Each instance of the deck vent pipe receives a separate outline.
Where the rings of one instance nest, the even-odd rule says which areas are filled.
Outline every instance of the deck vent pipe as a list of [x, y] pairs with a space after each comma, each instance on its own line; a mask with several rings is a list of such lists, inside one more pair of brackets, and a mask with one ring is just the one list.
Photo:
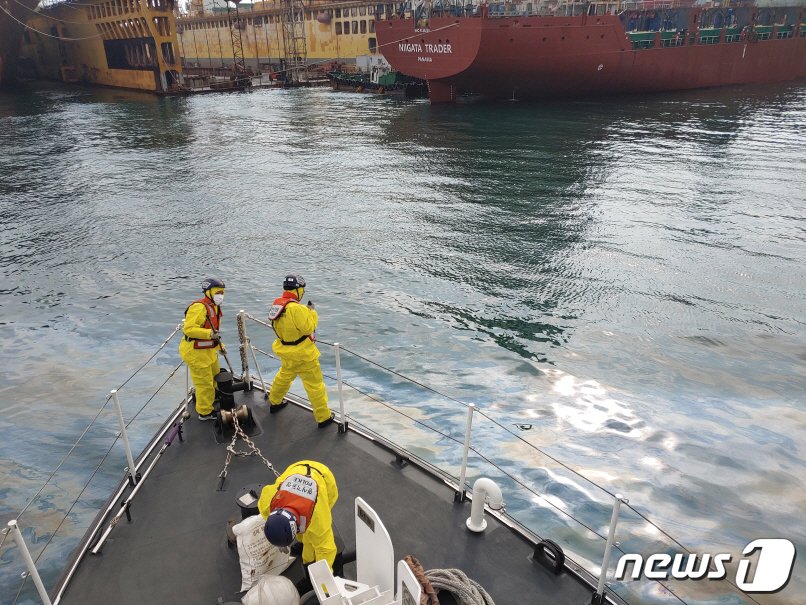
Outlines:
[[486, 502], [494, 510], [500, 510], [504, 508], [504, 504], [502, 492], [495, 482], [488, 478], [483, 477], [476, 480], [473, 486], [472, 499], [471, 514], [466, 523], [469, 530], [478, 533], [482, 532], [486, 529], [487, 523], [484, 517], [484, 506]]

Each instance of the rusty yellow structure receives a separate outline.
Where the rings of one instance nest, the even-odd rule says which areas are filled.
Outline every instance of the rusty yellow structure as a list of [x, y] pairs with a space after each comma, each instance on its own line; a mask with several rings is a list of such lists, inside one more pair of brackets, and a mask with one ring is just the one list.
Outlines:
[[105, 0], [94, 2], [66, 2], [51, 5], [29, 16], [20, 51], [24, 69], [32, 76], [44, 79], [83, 83], [164, 93], [180, 90], [182, 72], [176, 30], [174, 0]]
[[[199, 0], [192, 1], [189, 15], [180, 15], [175, 0], [65, 0], [30, 13], [20, 49], [20, 62], [27, 76], [36, 78], [141, 90], [164, 94], [188, 92], [185, 75], [203, 73], [221, 75], [234, 70], [233, 38], [241, 41], [245, 66], [252, 74], [281, 71], [292, 59], [295, 64], [313, 65], [335, 60], [353, 64], [359, 57], [380, 58], [375, 32], [376, 14], [391, 9], [392, 3], [340, 2], [320, 1], [292, 4], [290, 0], [272, 0], [251, 5], [240, 4], [238, 13], [227, 10], [223, 0], [212, 0], [214, 10], [205, 10]], [[286, 57], [289, 45], [283, 43], [283, 30], [290, 12], [304, 38], [305, 57]]]
[[[298, 15], [305, 32], [306, 61], [309, 65], [336, 60], [351, 63], [364, 56], [372, 57], [380, 55], [375, 32], [376, 14], [392, 6], [390, 2], [373, 3], [318, 1], [314, 0], [304, 6]], [[233, 63], [233, 51], [225, 3], [221, 0], [219, 10], [205, 10], [199, 1], [191, 4], [191, 14], [177, 20], [180, 51], [187, 65], [225, 69]], [[240, 4], [239, 22], [232, 25], [240, 29], [245, 65], [254, 71], [274, 70], [286, 58], [283, 40], [283, 20], [287, 12], [287, 0], [256, 2], [250, 7]]]

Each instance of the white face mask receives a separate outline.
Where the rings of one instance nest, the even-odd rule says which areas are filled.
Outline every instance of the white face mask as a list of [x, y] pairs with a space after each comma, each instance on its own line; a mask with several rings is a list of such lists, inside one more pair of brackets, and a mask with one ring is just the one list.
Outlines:
[[224, 299], [224, 294], [222, 293], [218, 293], [220, 294], [216, 294], [213, 296], [213, 300], [217, 306], [222, 304]]

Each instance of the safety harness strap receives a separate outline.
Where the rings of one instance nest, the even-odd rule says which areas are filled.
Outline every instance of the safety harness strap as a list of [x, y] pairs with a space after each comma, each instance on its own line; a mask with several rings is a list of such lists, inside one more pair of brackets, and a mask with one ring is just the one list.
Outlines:
[[315, 471], [323, 478], [325, 477], [323, 473], [317, 468], [307, 463], [302, 463], [295, 466], [297, 466], [297, 467], [301, 466], [307, 468], [307, 471], [306, 476], [311, 476], [311, 470]]

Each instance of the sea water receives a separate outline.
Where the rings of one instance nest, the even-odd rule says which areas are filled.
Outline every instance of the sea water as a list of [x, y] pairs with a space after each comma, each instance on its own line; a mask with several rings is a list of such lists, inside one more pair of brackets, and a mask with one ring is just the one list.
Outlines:
[[[241, 308], [263, 319], [287, 272], [302, 274], [319, 312], [322, 360], [333, 407], [337, 407], [333, 342], [447, 395], [443, 397], [344, 353], [345, 378], [372, 399], [348, 389], [348, 413], [392, 434], [402, 424], [373, 413], [371, 404], [385, 403], [461, 442], [466, 402], [480, 409], [473, 450], [495, 456], [504, 478], [530, 485], [533, 491], [509, 493], [507, 510], [542, 535], [561, 541], [596, 573], [616, 491], [662, 530], [639, 526], [619, 548], [684, 552], [667, 535], [694, 552], [740, 552], [755, 538], [789, 538], [799, 551], [791, 583], [775, 595], [749, 595], [761, 603], [799, 604], [806, 585], [805, 467], [806, 345], [804, 286], [806, 247], [806, 89], [798, 86], [750, 87], [597, 100], [440, 106], [324, 90], [272, 90], [181, 98], [40, 85], [0, 96], [0, 322], [3, 338], [0, 386], [0, 522], [17, 518], [47, 586], [55, 584], [72, 550], [126, 467], [116, 419], [104, 399], [150, 357], [177, 326], [206, 275], [226, 281], [224, 337], [239, 368], [235, 314]], [[179, 364], [176, 336], [120, 393], [135, 455], [183, 395], [185, 371], [180, 367], [154, 400], [148, 398]], [[20, 553], [8, 538], [0, 548], [0, 603], [38, 603], [30, 579], [22, 586]], [[751, 603], [742, 593], [704, 580], [667, 586], [690, 603]], [[614, 583], [635, 603], [676, 602], [668, 590], [657, 584]], [[417, 437], [420, 455], [453, 464], [442, 440]], [[251, 323], [257, 345], [268, 352], [272, 336]], [[489, 469], [473, 455], [469, 480]], [[263, 371], [269, 381], [275, 361], [262, 357]]]

